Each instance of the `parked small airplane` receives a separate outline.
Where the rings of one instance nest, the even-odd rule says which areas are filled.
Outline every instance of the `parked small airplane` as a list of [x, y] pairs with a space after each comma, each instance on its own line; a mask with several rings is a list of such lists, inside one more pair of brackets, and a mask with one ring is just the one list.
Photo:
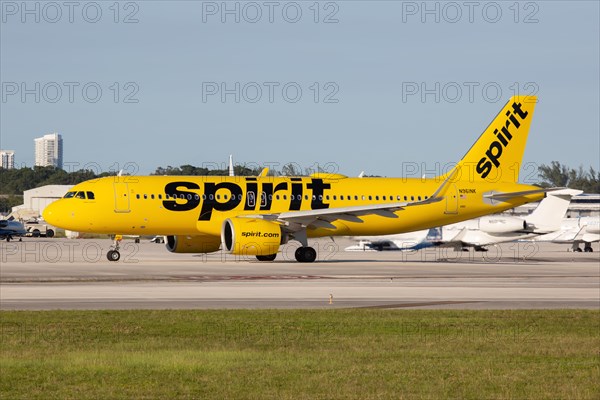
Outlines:
[[22, 223], [14, 220], [0, 220], [0, 240], [4, 239], [8, 242], [15, 237], [19, 237], [19, 241], [21, 241], [21, 237], [25, 235], [27, 232]]
[[575, 252], [581, 252], [580, 244], [584, 244], [583, 252], [594, 252], [591, 243], [600, 241], [600, 217], [580, 217], [578, 218], [564, 218], [558, 231], [539, 236], [533, 239], [534, 241], [545, 242], [572, 244], [571, 250]]
[[397, 235], [392, 235], [356, 238], [360, 243], [347, 247], [345, 251], [390, 250], [416, 250], [429, 247], [451, 247], [464, 250], [471, 246], [477, 251], [487, 251], [486, 246], [530, 238], [534, 236], [555, 232], [561, 229], [561, 224], [572, 197], [583, 192], [579, 190], [565, 189], [551, 192], [530, 215], [523, 217], [492, 215], [435, 228]]

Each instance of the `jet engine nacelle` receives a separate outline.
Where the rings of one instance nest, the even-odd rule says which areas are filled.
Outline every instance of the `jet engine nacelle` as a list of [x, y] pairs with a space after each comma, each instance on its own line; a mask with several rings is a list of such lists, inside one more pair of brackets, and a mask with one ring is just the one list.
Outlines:
[[486, 217], [480, 218], [479, 225], [479, 229], [484, 232], [489, 233], [495, 234], [508, 233], [520, 231], [524, 230], [528, 227], [526, 221], [520, 218], [516, 217], [496, 217], [492, 216], [490, 217]]
[[281, 227], [278, 223], [261, 219], [232, 218], [234, 219], [226, 219], [222, 225], [221, 238], [224, 250], [232, 254], [243, 255], [271, 255], [277, 253], [283, 238]]
[[218, 251], [220, 247], [220, 238], [216, 236], [200, 235], [196, 235], [192, 236], [188, 235], [179, 235], [175, 236], [167, 236], [166, 247], [170, 252], [179, 253], [208, 253]]
[[600, 234], [600, 223], [596, 222], [597, 223], [588, 223], [588, 225], [586, 227], [586, 232], [592, 234]]

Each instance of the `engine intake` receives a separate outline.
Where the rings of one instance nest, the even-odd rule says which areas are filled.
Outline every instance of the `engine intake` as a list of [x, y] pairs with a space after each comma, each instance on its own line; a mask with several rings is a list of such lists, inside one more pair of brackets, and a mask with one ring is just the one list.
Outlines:
[[225, 220], [222, 226], [221, 238], [224, 250], [232, 254], [243, 255], [271, 255], [277, 253], [280, 245], [283, 241], [283, 236], [281, 226], [277, 223], [260, 219], [256, 219], [234, 218]]

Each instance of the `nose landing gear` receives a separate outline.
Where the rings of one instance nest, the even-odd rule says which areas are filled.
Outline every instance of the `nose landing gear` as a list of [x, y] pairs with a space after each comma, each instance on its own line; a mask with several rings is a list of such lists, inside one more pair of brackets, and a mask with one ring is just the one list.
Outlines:
[[122, 241], [122, 235], [115, 235], [113, 244], [110, 249], [107, 253], [107, 259], [112, 262], [117, 262], [120, 258], [120, 254], [119, 250], [120, 246], [120, 242]]

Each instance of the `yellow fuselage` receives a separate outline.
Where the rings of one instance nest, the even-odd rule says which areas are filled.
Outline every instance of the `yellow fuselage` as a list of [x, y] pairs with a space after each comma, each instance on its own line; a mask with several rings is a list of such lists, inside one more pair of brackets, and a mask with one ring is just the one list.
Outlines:
[[[225, 219], [246, 215], [279, 214], [283, 212], [422, 201], [430, 197], [442, 183], [439, 179], [381, 178], [350, 178], [334, 176], [292, 178], [288, 177], [129, 176], [101, 178], [76, 185], [69, 196], [50, 204], [43, 214], [48, 222], [56, 226], [73, 231], [113, 234], [149, 235], [204, 235], [219, 236]], [[310, 227], [306, 230], [308, 237], [347, 235], [377, 235], [407, 232], [453, 223], [509, 209], [525, 203], [542, 200], [544, 193], [514, 197], [505, 202], [493, 202], [483, 198], [483, 194], [491, 192], [514, 192], [538, 189], [532, 186], [512, 183], [458, 181], [451, 183], [442, 201], [414, 206], [408, 206], [391, 214], [365, 214], [355, 221], [338, 219], [330, 222], [336, 228]]]

